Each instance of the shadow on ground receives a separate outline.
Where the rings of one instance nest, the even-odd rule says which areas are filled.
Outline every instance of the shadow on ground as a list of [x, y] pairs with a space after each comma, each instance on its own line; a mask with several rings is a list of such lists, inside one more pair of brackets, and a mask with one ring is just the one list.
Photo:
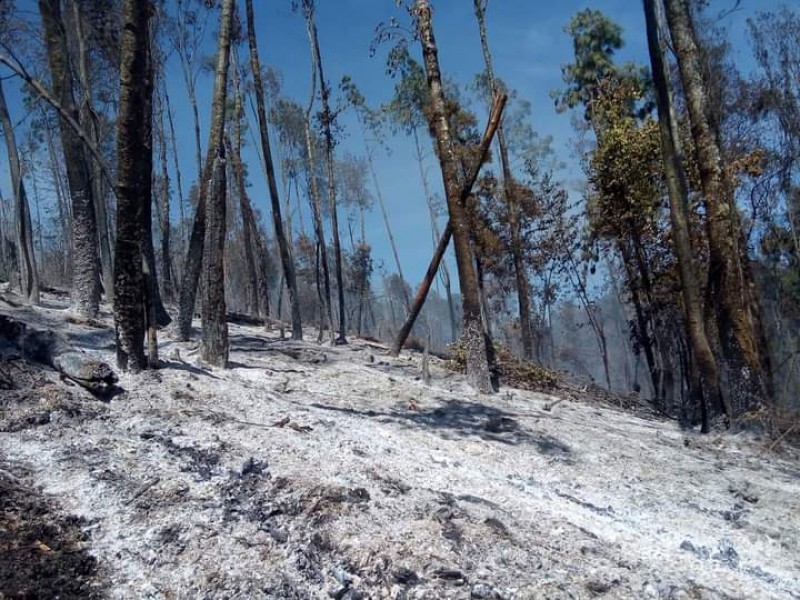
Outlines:
[[542, 454], [568, 460], [573, 453], [568, 445], [554, 437], [525, 428], [509, 413], [498, 408], [481, 403], [457, 400], [448, 400], [434, 409], [422, 411], [393, 411], [385, 412], [370, 410], [361, 410], [318, 403], [311, 404], [316, 408], [370, 418], [375, 418], [382, 422], [393, 422], [405, 427], [418, 427], [431, 430], [447, 439], [463, 439], [475, 437], [487, 441], [513, 445], [531, 444]]

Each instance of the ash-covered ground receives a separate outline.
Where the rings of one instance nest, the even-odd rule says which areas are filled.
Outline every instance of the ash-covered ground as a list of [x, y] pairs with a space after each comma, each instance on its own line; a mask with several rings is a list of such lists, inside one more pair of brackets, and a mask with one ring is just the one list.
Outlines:
[[[668, 421], [591, 402], [507, 389], [489, 397], [476, 394], [432, 357], [430, 386], [420, 378], [420, 354], [388, 358], [380, 346], [360, 339], [342, 347], [288, 341], [260, 328], [231, 325], [232, 367], [226, 371], [200, 365], [195, 343], [176, 343], [164, 332], [160, 340], [164, 369], [120, 377], [122, 392], [106, 403], [7, 351], [0, 365], [0, 597], [85, 598], [432, 598], [564, 598], [763, 599], [800, 598], [800, 459], [795, 451], [745, 433], [700, 435]], [[0, 312], [38, 328], [62, 331], [76, 347], [113, 364], [113, 328], [109, 317], [91, 325], [71, 323], [63, 301], [49, 296], [45, 308], [15, 308], [0, 300]]]

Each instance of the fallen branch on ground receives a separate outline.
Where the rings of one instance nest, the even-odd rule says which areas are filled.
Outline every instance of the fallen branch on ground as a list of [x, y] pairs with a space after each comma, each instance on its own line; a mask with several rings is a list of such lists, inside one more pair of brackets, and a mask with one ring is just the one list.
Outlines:
[[106, 396], [112, 393], [118, 380], [117, 376], [108, 364], [88, 356], [73, 346], [62, 336], [52, 331], [42, 331], [31, 329], [24, 324], [5, 315], [0, 315], [0, 336], [9, 343], [19, 348], [23, 358], [55, 369], [66, 379], [75, 383], [97, 396]]

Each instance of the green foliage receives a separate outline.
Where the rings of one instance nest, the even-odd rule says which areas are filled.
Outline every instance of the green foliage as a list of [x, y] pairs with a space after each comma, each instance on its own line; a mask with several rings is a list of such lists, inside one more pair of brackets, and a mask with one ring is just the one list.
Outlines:
[[348, 254], [346, 261], [346, 279], [348, 283], [348, 291], [354, 294], [361, 296], [367, 295], [370, 289], [370, 281], [373, 271], [373, 260], [371, 256], [371, 246], [364, 241], [357, 243], [353, 252]]
[[410, 134], [413, 129], [428, 126], [425, 116], [426, 108], [429, 102], [427, 80], [423, 68], [409, 53], [406, 46], [397, 46], [390, 52], [387, 62], [387, 72], [397, 81], [393, 98], [383, 109], [396, 129]]
[[[557, 110], [561, 112], [581, 105], [585, 106], [585, 118], [589, 121], [594, 121], [594, 103], [599, 95], [601, 83], [607, 80], [617, 80], [633, 87], [644, 88], [648, 86], [649, 76], [646, 68], [634, 63], [614, 64], [614, 53], [623, 47], [622, 28], [597, 9], [584, 9], [574, 16], [564, 30], [573, 40], [575, 62], [562, 66], [562, 78], [568, 89], [561, 91], [553, 91], [551, 95], [555, 101]], [[647, 109], [652, 111], [652, 102]]]
[[660, 136], [657, 122], [649, 118], [639, 122], [630, 112], [629, 107], [642, 93], [638, 90], [606, 80], [599, 85], [601, 91], [596, 101], [596, 113], [605, 125], [590, 163], [590, 180], [594, 188], [589, 207], [590, 221], [595, 234], [601, 236], [624, 236], [631, 233], [630, 228], [635, 228], [639, 232], [655, 226], [656, 210], [662, 204], [664, 184], [663, 178]]

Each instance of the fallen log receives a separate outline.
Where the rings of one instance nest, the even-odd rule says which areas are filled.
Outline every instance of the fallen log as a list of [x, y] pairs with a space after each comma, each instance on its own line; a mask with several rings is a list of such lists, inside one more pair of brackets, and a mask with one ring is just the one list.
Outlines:
[[93, 358], [74, 347], [62, 336], [52, 331], [41, 331], [30, 328], [25, 324], [5, 315], [0, 315], [0, 342], [4, 345], [18, 348], [22, 358], [47, 366], [56, 370], [66, 379], [73, 382], [99, 397], [106, 397], [114, 393], [118, 379], [117, 376], [108, 364]]
[[226, 314], [227, 322], [240, 325], [257, 326], [268, 326], [280, 329], [291, 329], [291, 325], [283, 321], [271, 317], [263, 318], [245, 314], [230, 312]]

